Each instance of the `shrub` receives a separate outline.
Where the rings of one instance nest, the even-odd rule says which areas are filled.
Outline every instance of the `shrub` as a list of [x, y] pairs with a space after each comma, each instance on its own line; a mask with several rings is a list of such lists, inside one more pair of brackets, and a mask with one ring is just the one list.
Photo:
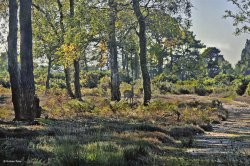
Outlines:
[[100, 80], [102, 78], [109, 75], [109, 73], [104, 71], [88, 71], [90, 72], [85, 72], [83, 75], [83, 79], [81, 80], [81, 84], [85, 87], [91, 88], [95, 88], [97, 87]]
[[155, 77], [152, 81], [153, 84], [157, 84], [163, 82], [177, 83], [178, 79], [177, 76], [173, 75], [168, 75], [164, 73], [161, 74]]
[[245, 92], [246, 95], [250, 96], [250, 83], [249, 83]]
[[203, 96], [211, 94], [213, 91], [211, 89], [207, 89], [203, 84], [199, 84], [196, 86], [195, 86], [194, 90], [195, 88], [195, 93], [200, 96]]
[[146, 148], [142, 146], [136, 146], [134, 147], [130, 147], [125, 149], [123, 153], [123, 156], [128, 166], [129, 165], [144, 165], [143, 162], [144, 164], [143, 158], [149, 156], [149, 154]]
[[236, 93], [241, 96], [244, 95], [248, 86], [249, 82], [245, 80], [242, 80], [241, 82], [236, 85]]
[[0, 81], [0, 85], [5, 88], [10, 88], [11, 85], [9, 81], [2, 79]]
[[125, 112], [131, 109], [131, 108], [128, 103], [129, 102], [127, 102], [123, 100], [122, 101], [116, 102], [112, 104], [111, 102], [110, 106], [113, 112], [119, 112], [117, 111], [121, 112], [124, 111], [122, 112], [126, 111]]
[[79, 143], [75, 142], [73, 143], [67, 140], [64, 141], [56, 144], [55, 151], [55, 160], [54, 158], [53, 163], [54, 165], [69, 166], [67, 165], [75, 166], [83, 164], [86, 164], [86, 162], [81, 156], [82, 151], [81, 151]]
[[173, 103], [168, 103], [162, 100], [155, 100], [151, 102], [150, 102], [148, 106], [143, 109], [146, 111], [154, 112], [158, 111], [162, 111], [166, 112], [169, 111], [173, 111], [177, 109], [177, 105]]
[[173, 92], [172, 91], [172, 86], [174, 86], [170, 83], [166, 82], [163, 82], [158, 85], [158, 86], [160, 93], [161, 94], [165, 94]]
[[111, 93], [109, 91], [110, 89], [110, 81], [111, 81], [109, 76], [105, 76], [101, 78], [100, 81], [99, 86], [98, 84], [99, 93], [103, 95], [103, 96], [107, 96]]
[[210, 78], [204, 78], [203, 80], [203, 84], [206, 86], [212, 86], [216, 84], [216, 83], [215, 79], [208, 77]]
[[228, 86], [232, 84], [232, 81], [236, 78], [232, 75], [228, 74], [220, 74], [216, 76], [215, 77], [214, 79], [216, 84], [219, 85], [227, 85]]
[[83, 102], [75, 99], [72, 100], [71, 99], [68, 103], [68, 107], [69, 106], [71, 110], [74, 110], [78, 112], [88, 112], [86, 111], [90, 112], [94, 110], [95, 106], [92, 102], [92, 104], [86, 101]]
[[190, 88], [183, 86], [181, 87], [180, 87], [178, 91], [179, 91], [180, 94], [191, 94], [192, 92], [191, 88]]
[[131, 83], [133, 80], [133, 78], [128, 75], [126, 74], [128, 73], [122, 72], [119, 73], [121, 83], [122, 82]]
[[190, 125], [190, 126], [179, 127], [175, 127], [171, 128], [169, 132], [170, 136], [174, 138], [189, 137], [189, 138], [197, 135], [198, 134], [204, 134], [204, 130], [199, 127]]

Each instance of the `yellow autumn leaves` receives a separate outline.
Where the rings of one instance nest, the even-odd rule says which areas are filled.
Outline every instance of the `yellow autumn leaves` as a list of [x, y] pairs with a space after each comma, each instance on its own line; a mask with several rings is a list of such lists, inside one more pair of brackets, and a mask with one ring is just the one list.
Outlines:
[[[59, 63], [63, 65], [66, 68], [73, 64], [73, 61], [79, 58], [81, 52], [79, 46], [78, 47], [73, 43], [70, 43], [66, 44], [60, 45], [62, 46], [58, 48], [55, 54], [58, 56]], [[108, 58], [107, 52], [108, 50], [107, 42], [103, 40], [99, 43], [99, 50], [100, 58], [99, 58], [97, 66], [100, 67], [104, 67], [107, 62]]]
[[61, 45], [61, 47], [57, 49], [56, 55], [58, 55], [59, 61], [64, 67], [69, 67], [73, 62], [75, 60], [79, 57], [77, 53], [77, 46], [76, 48], [75, 44], [71, 43], [69, 44], [65, 44]]

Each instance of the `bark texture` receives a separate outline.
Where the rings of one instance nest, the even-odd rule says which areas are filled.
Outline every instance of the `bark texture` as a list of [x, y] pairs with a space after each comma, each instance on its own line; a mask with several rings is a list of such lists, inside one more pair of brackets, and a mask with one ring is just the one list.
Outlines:
[[36, 107], [40, 107], [35, 105], [35, 87], [33, 70], [33, 66], [32, 45], [32, 29], [31, 14], [31, 10], [32, 0], [20, 0], [20, 38], [21, 36], [20, 43], [20, 47], [21, 69], [20, 71], [21, 75], [21, 107], [22, 107], [20, 116], [21, 120], [34, 120], [35, 117], [37, 117]]
[[116, 29], [115, 25], [117, 17], [117, 10], [116, 12], [117, 5], [115, 1], [116, 0], [109, 0], [108, 3], [109, 3], [110, 13], [110, 21], [109, 42], [110, 61], [111, 69], [111, 100], [114, 101], [120, 101], [121, 96], [120, 89], [120, 83], [118, 69], [118, 62], [117, 58], [118, 50], [117, 52], [116, 34]]
[[52, 59], [49, 55], [48, 57], [48, 67], [47, 72], [46, 85], [46, 92], [49, 88], [50, 90], [50, 85], [51, 71], [52, 63]]
[[20, 120], [21, 117], [20, 116], [21, 111], [20, 104], [20, 82], [18, 65], [17, 58], [17, 38], [18, 28], [17, 9], [18, 11], [17, 1], [15, 0], [10, 0], [9, 3], [9, 26], [8, 45], [8, 69], [10, 76], [11, 87], [12, 93], [12, 100], [14, 108], [15, 116], [15, 120]]
[[138, 37], [139, 35], [140, 55], [140, 62], [142, 75], [143, 81], [144, 99], [144, 105], [148, 105], [151, 99], [151, 83], [149, 73], [147, 67], [147, 51], [146, 44], [147, 46], [146, 33], [146, 28], [145, 19], [141, 12], [140, 7], [140, 1], [138, 0], [132, 0], [133, 5], [133, 9], [138, 21], [139, 25], [139, 30]]

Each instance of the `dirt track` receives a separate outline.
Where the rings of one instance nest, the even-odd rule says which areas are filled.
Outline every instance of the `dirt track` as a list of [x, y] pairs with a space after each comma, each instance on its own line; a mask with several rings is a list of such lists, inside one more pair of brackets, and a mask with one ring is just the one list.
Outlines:
[[225, 121], [220, 124], [214, 124], [213, 127], [214, 130], [212, 132], [208, 132], [204, 135], [196, 137], [194, 147], [187, 150], [190, 153], [194, 155], [217, 155], [229, 153], [234, 153], [236, 149], [244, 153], [248, 153], [250, 150], [250, 104], [240, 101], [235, 101], [229, 104], [223, 104], [224, 108], [228, 110], [229, 114], [229, 118]]

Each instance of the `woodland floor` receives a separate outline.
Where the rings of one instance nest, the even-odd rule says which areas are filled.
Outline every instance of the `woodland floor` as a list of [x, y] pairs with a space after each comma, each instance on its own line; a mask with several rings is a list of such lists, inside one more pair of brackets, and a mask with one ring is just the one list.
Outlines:
[[[126, 119], [112, 118], [104, 118], [88, 116], [73, 120], [42, 119], [38, 121], [41, 125], [30, 126], [23, 124], [16, 123], [4, 120], [0, 121], [0, 146], [8, 152], [12, 150], [15, 155], [7, 159], [14, 159], [27, 160], [28, 157], [41, 158], [45, 161], [52, 155], [53, 148], [56, 141], [69, 136], [73, 139], [77, 139], [82, 144], [93, 144], [96, 142], [107, 142], [124, 147], [139, 144], [145, 144], [152, 149], [153, 154], [157, 154], [154, 159], [154, 165], [205, 165], [200, 161], [207, 160], [209, 165], [249, 165], [250, 143], [250, 97], [238, 97], [232, 100], [218, 98], [223, 102], [223, 107], [227, 109], [229, 113], [229, 118], [225, 121], [219, 124], [212, 124], [214, 130], [201, 135], [195, 136], [191, 147], [182, 147], [177, 141], [177, 145], [170, 144], [171, 140], [163, 130], [156, 128], [146, 130], [142, 126], [146, 123], [132, 123]], [[198, 101], [209, 102], [218, 97], [204, 97], [193, 95], [167, 95], [154, 97], [161, 98], [168, 101]], [[2, 161], [6, 160], [6, 153], [0, 155], [0, 166]], [[9, 98], [4, 102], [0, 103], [2, 105], [10, 104]], [[146, 161], [140, 165], [148, 165]], [[28, 153], [26, 157], [23, 156], [24, 153]]]

